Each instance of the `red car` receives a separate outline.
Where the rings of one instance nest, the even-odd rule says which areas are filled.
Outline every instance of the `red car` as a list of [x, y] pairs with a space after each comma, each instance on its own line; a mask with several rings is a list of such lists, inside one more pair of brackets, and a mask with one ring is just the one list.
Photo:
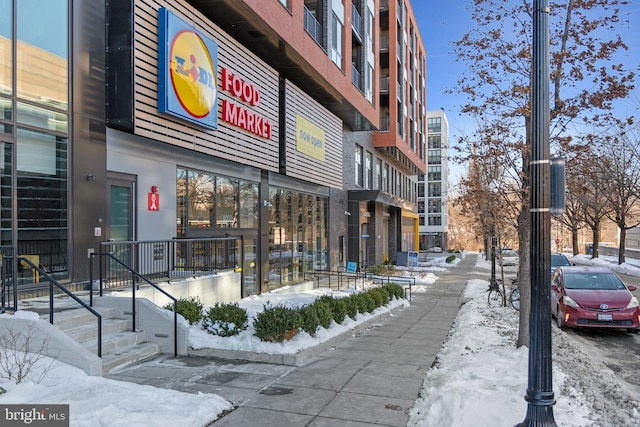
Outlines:
[[552, 316], [556, 318], [558, 326], [562, 329], [566, 327], [579, 328], [583, 327], [606, 328], [624, 328], [631, 332], [640, 332], [640, 309], [638, 299], [630, 292], [636, 290], [635, 286], [625, 285], [622, 281], [613, 271], [606, 267], [584, 266], [563, 266], [556, 269], [553, 275], [551, 285], [551, 306]]

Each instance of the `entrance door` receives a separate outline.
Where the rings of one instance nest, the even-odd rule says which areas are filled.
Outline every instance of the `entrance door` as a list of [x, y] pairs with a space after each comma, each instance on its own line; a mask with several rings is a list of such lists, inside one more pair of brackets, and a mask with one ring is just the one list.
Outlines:
[[[106, 225], [106, 237], [109, 241], [118, 242], [129, 241], [133, 240], [135, 235], [134, 222], [135, 178], [131, 176], [131, 179], [123, 178], [109, 178], [108, 183], [109, 192], [108, 196], [109, 210]], [[118, 258], [127, 265], [131, 265], [131, 255], [129, 250], [123, 248], [119, 248], [114, 252]]]

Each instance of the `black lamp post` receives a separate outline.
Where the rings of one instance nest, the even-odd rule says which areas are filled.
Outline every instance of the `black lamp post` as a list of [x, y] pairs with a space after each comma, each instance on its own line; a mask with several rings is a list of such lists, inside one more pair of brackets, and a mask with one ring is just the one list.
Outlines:
[[525, 397], [528, 407], [525, 419], [518, 427], [548, 426], [556, 426], [553, 413], [553, 407], [555, 400], [552, 385], [552, 345], [551, 341], [550, 270], [551, 245], [550, 238], [550, 157], [549, 136], [550, 120], [549, 95], [549, 0], [533, 0], [533, 46], [532, 79], [531, 156], [529, 169], [531, 186], [530, 201], [530, 273], [531, 285], [530, 336], [528, 370], [528, 385]]

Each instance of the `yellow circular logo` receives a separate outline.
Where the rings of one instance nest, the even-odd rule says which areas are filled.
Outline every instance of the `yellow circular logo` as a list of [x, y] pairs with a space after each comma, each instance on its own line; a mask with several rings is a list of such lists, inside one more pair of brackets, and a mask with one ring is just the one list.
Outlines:
[[196, 32], [189, 30], [184, 30], [177, 33], [172, 42], [170, 51], [170, 72], [173, 88], [180, 103], [186, 112], [195, 118], [202, 118], [208, 115], [215, 103], [217, 92], [217, 79], [213, 62], [210, 53], [202, 39]]

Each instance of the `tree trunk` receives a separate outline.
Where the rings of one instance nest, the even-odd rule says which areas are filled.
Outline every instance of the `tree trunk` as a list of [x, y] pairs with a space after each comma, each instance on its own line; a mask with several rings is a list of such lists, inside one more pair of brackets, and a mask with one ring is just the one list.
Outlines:
[[593, 243], [592, 241], [592, 245], [593, 248], [592, 253], [592, 258], [598, 258], [599, 256], [599, 250], [600, 230], [600, 226], [599, 222], [592, 226]]
[[619, 246], [618, 263], [619, 265], [625, 263], [626, 240], [626, 233], [627, 229], [623, 226], [624, 227], [619, 227], [620, 231], [620, 241]]
[[572, 226], [571, 229], [572, 238], [572, 242], [573, 256], [579, 255], [580, 251], [578, 240], [578, 229], [576, 226]]

